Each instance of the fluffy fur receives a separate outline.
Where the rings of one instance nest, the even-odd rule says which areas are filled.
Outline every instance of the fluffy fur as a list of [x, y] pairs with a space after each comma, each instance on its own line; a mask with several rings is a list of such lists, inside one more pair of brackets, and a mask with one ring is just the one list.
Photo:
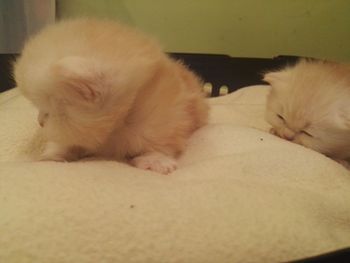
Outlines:
[[304, 60], [299, 61], [294, 67], [287, 67], [279, 71], [271, 72], [264, 75], [264, 80], [270, 84], [272, 88], [267, 100], [266, 119], [273, 127], [272, 131], [278, 136], [320, 152], [335, 159], [342, 160], [349, 159], [350, 155], [350, 69], [349, 65], [326, 61], [310, 60]]
[[48, 142], [42, 160], [72, 161], [89, 156], [129, 161], [134, 166], [167, 174], [176, 168], [176, 157], [184, 150], [186, 141], [194, 131], [206, 123], [208, 114], [208, 107], [202, 94], [202, 84], [198, 77], [179, 62], [173, 60], [164, 54], [156, 41], [136, 30], [112, 21], [89, 19], [79, 19], [59, 22], [46, 28], [27, 42], [21, 56], [15, 64], [15, 79], [20, 90], [39, 110], [38, 118]]

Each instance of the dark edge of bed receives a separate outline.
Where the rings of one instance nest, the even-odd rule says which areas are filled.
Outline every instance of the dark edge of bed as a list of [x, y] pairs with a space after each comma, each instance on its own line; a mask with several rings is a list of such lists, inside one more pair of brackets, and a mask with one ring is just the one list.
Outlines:
[[15, 59], [16, 58], [16, 54], [0, 54], [0, 92], [2, 92], [12, 88], [16, 86], [12, 77], [12, 63]]
[[334, 251], [315, 256], [288, 262], [289, 263], [349, 263], [350, 261], [350, 247], [342, 249], [341, 249]]
[[[294, 64], [299, 58], [295, 56], [278, 56], [274, 58], [248, 58], [232, 57], [225, 55], [196, 54], [190, 53], [169, 53], [169, 55], [176, 59], [181, 60], [200, 76], [204, 81], [212, 84], [212, 90], [211, 97], [219, 96], [220, 87], [224, 85], [229, 88], [228, 92], [232, 92], [240, 88], [252, 85], [262, 84], [261, 75], [263, 72], [282, 67], [287, 64]], [[13, 88], [15, 85], [12, 75], [12, 62], [16, 59], [16, 54], [0, 54], [0, 92]]]

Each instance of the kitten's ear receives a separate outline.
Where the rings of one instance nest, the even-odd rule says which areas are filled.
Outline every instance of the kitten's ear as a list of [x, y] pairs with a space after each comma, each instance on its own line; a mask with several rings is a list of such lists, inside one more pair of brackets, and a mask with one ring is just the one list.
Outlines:
[[286, 81], [289, 75], [289, 73], [287, 70], [283, 70], [281, 71], [269, 72], [264, 74], [263, 77], [263, 81], [267, 82], [268, 83], [272, 86], [273, 86], [277, 85]]
[[59, 84], [60, 92], [64, 93], [68, 98], [73, 96], [79, 99], [84, 100], [89, 102], [93, 102], [99, 99], [106, 94], [105, 75], [102, 68], [99, 64], [92, 60], [74, 56], [70, 56], [62, 59], [55, 63], [52, 67], [52, 71], [54, 78]]

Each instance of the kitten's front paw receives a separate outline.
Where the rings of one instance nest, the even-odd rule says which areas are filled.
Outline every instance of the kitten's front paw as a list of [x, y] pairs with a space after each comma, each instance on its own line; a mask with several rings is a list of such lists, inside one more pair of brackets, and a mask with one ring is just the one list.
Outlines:
[[177, 167], [177, 163], [175, 159], [166, 155], [162, 153], [156, 152], [150, 152], [152, 153], [147, 153], [143, 155], [133, 158], [130, 162], [132, 165], [138, 168], [146, 170], [149, 170], [163, 174], [168, 174], [174, 171]]
[[64, 162], [66, 161], [64, 157], [62, 156], [58, 156], [60, 155], [54, 156], [42, 155], [39, 159], [39, 161], [49, 161]]
[[65, 149], [56, 144], [52, 142], [48, 142], [43, 153], [42, 154], [39, 159], [39, 161], [53, 161], [62, 162], [66, 161], [65, 156]]

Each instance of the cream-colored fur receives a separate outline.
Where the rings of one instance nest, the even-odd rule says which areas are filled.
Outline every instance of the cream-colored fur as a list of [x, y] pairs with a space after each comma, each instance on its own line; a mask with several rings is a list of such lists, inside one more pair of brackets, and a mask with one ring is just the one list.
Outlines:
[[325, 61], [307, 60], [303, 59], [292, 67], [287, 67], [279, 71], [267, 73], [264, 78], [272, 87], [271, 91], [268, 97], [266, 112], [266, 119], [273, 127], [272, 131], [277, 135], [281, 137], [315, 150], [334, 158], [343, 160], [350, 158], [350, 68], [348, 65]]
[[181, 63], [171, 59], [163, 52], [155, 40], [133, 29], [112, 21], [89, 19], [64, 20], [48, 27], [27, 42], [21, 56], [15, 64], [15, 78], [18, 86], [22, 92], [39, 110], [39, 121], [49, 142], [41, 159], [70, 161], [90, 156], [130, 161], [135, 166], [167, 174], [176, 168], [176, 157], [185, 149], [186, 141], [193, 132], [207, 122], [208, 108], [201, 91], [201, 80]]

